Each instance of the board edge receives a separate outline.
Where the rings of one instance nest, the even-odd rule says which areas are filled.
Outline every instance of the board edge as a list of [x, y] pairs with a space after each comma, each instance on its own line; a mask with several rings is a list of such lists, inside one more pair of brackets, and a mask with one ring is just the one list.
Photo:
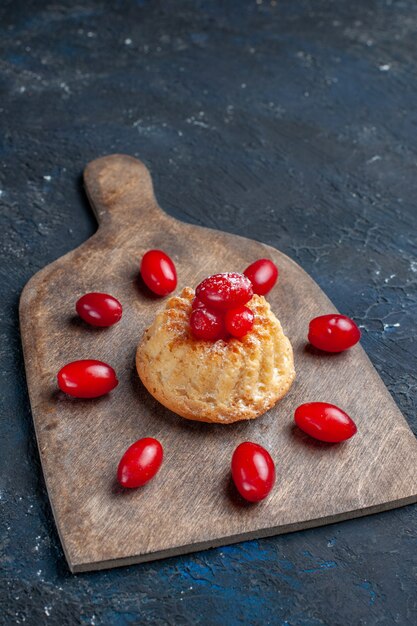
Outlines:
[[385, 512], [417, 503], [417, 489], [415, 494], [396, 500], [380, 504], [373, 505], [364, 509], [357, 509], [299, 523], [295, 522], [287, 525], [265, 528], [191, 544], [140, 555], [136, 555], [96, 562], [72, 562], [65, 551], [65, 554], [70, 572], [74, 574], [111, 569], [118, 567], [123, 567], [150, 562], [163, 559], [172, 558], [215, 548], [223, 547], [251, 540], [262, 539], [320, 527], [360, 518]]

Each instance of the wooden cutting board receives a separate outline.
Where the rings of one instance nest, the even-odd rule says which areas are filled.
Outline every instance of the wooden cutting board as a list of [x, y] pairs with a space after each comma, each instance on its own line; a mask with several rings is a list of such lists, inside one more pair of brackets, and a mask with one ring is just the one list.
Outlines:
[[[156, 559], [228, 543], [312, 527], [405, 505], [417, 500], [417, 441], [360, 345], [341, 355], [320, 354], [306, 344], [308, 321], [315, 316], [336, 310], [313, 280], [297, 264], [276, 249], [248, 239], [179, 222], [162, 211], [155, 200], [149, 172], [141, 162], [124, 155], [111, 155], [89, 163], [84, 174], [87, 193], [100, 225], [97, 233], [84, 244], [37, 273], [27, 284], [21, 296], [20, 316], [28, 385], [40, 456], [53, 512], [70, 569], [79, 572]], [[228, 426], [189, 422], [168, 411], [150, 396], [137, 377], [134, 361], [136, 347], [142, 333], [165, 301], [151, 295], [141, 284], [138, 267], [143, 253], [151, 248], [163, 248], [175, 261], [179, 278], [178, 290], [187, 285], [194, 286], [204, 277], [217, 272], [240, 271], [257, 258], [268, 256], [280, 267], [280, 281], [268, 297], [294, 347], [297, 379], [288, 396], [260, 419]], [[246, 439], [262, 444], [271, 452], [277, 467], [277, 485], [268, 499], [257, 505], [245, 504], [237, 495], [230, 481], [230, 459], [235, 446]], [[300, 403], [319, 400], [337, 404], [348, 412], [358, 424], [358, 434], [350, 441], [336, 446], [313, 441], [293, 426], [293, 411]], [[116, 368], [120, 384], [110, 395], [94, 400], [71, 399], [57, 390], [56, 373], [65, 363], [82, 357], [103, 360]], [[122, 491], [115, 482], [116, 466], [126, 447], [143, 436], [157, 437], [165, 447], [165, 461], [157, 477], [141, 490]], [[110, 329], [90, 328], [75, 315], [75, 300], [89, 291], [106, 291], [121, 300], [124, 310], [122, 321]]]

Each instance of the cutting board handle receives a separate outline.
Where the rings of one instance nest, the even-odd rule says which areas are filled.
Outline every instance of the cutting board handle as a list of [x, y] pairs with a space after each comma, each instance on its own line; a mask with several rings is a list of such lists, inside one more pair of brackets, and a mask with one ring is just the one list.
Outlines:
[[141, 161], [130, 156], [119, 154], [113, 154], [96, 159], [89, 163], [84, 170], [84, 183], [87, 195], [101, 227], [119, 221], [121, 225], [134, 224], [140, 221], [159, 218], [165, 215], [159, 207], [155, 198], [151, 177], [148, 169]]

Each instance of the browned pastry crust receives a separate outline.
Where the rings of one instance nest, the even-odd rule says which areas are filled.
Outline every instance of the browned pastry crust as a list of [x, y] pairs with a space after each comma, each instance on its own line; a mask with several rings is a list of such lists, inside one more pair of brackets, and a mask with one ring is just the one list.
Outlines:
[[189, 326], [191, 307], [194, 291], [190, 288], [185, 288], [180, 295], [169, 299], [164, 309], [158, 313], [152, 325], [145, 331], [137, 350], [136, 363], [138, 373], [147, 390], [164, 406], [185, 418], [205, 422], [230, 423], [241, 420], [254, 419], [268, 410], [287, 393], [295, 377], [292, 346], [282, 331], [281, 325], [263, 296], [254, 295], [248, 305], [254, 313], [254, 328], [241, 340], [233, 338], [214, 342], [198, 340], [192, 336]]

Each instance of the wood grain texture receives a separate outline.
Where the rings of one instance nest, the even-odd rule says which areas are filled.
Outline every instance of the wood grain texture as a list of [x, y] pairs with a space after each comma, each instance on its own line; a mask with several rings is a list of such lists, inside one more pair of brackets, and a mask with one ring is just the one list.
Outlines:
[[[166, 215], [156, 204], [149, 173], [143, 164], [129, 156], [113, 155], [91, 162], [84, 171], [86, 190], [100, 224], [97, 233], [82, 246], [43, 269], [30, 280], [21, 296], [20, 317], [29, 392], [44, 475], [59, 532], [70, 568], [74, 572], [148, 560], [240, 540], [296, 530], [400, 506], [417, 500], [417, 441], [360, 345], [340, 355], [321, 355], [306, 345], [306, 330], [311, 317], [336, 310], [317, 285], [298, 265], [274, 248], [240, 237], [182, 223]], [[240, 271], [259, 256], [270, 256], [280, 268], [280, 282], [268, 297], [294, 347], [297, 379], [287, 397], [257, 421], [225, 426], [189, 422], [168, 411], [149, 395], [137, 377], [134, 360], [138, 340], [162, 303], [142, 286], [138, 271], [141, 256], [149, 248], [163, 248], [175, 260], [179, 278], [178, 290], [187, 285], [195, 286], [205, 275], [222, 271]], [[278, 484], [268, 500], [256, 506], [246, 505], [237, 497], [230, 483], [229, 462], [235, 445], [248, 439], [262, 444], [272, 453], [277, 465]], [[293, 427], [293, 412], [298, 403], [321, 400], [341, 405], [356, 421], [359, 432], [351, 442], [331, 446], [313, 441]], [[108, 397], [87, 401], [68, 398], [56, 390], [56, 372], [66, 363], [77, 358], [98, 358], [115, 366], [121, 384]], [[123, 493], [114, 482], [118, 459], [129, 444], [143, 436], [157, 437], [165, 447], [165, 462], [157, 478], [141, 490]], [[74, 302], [83, 294], [92, 290], [109, 292], [120, 300], [125, 308], [121, 322], [111, 329], [91, 329], [75, 316]]]

